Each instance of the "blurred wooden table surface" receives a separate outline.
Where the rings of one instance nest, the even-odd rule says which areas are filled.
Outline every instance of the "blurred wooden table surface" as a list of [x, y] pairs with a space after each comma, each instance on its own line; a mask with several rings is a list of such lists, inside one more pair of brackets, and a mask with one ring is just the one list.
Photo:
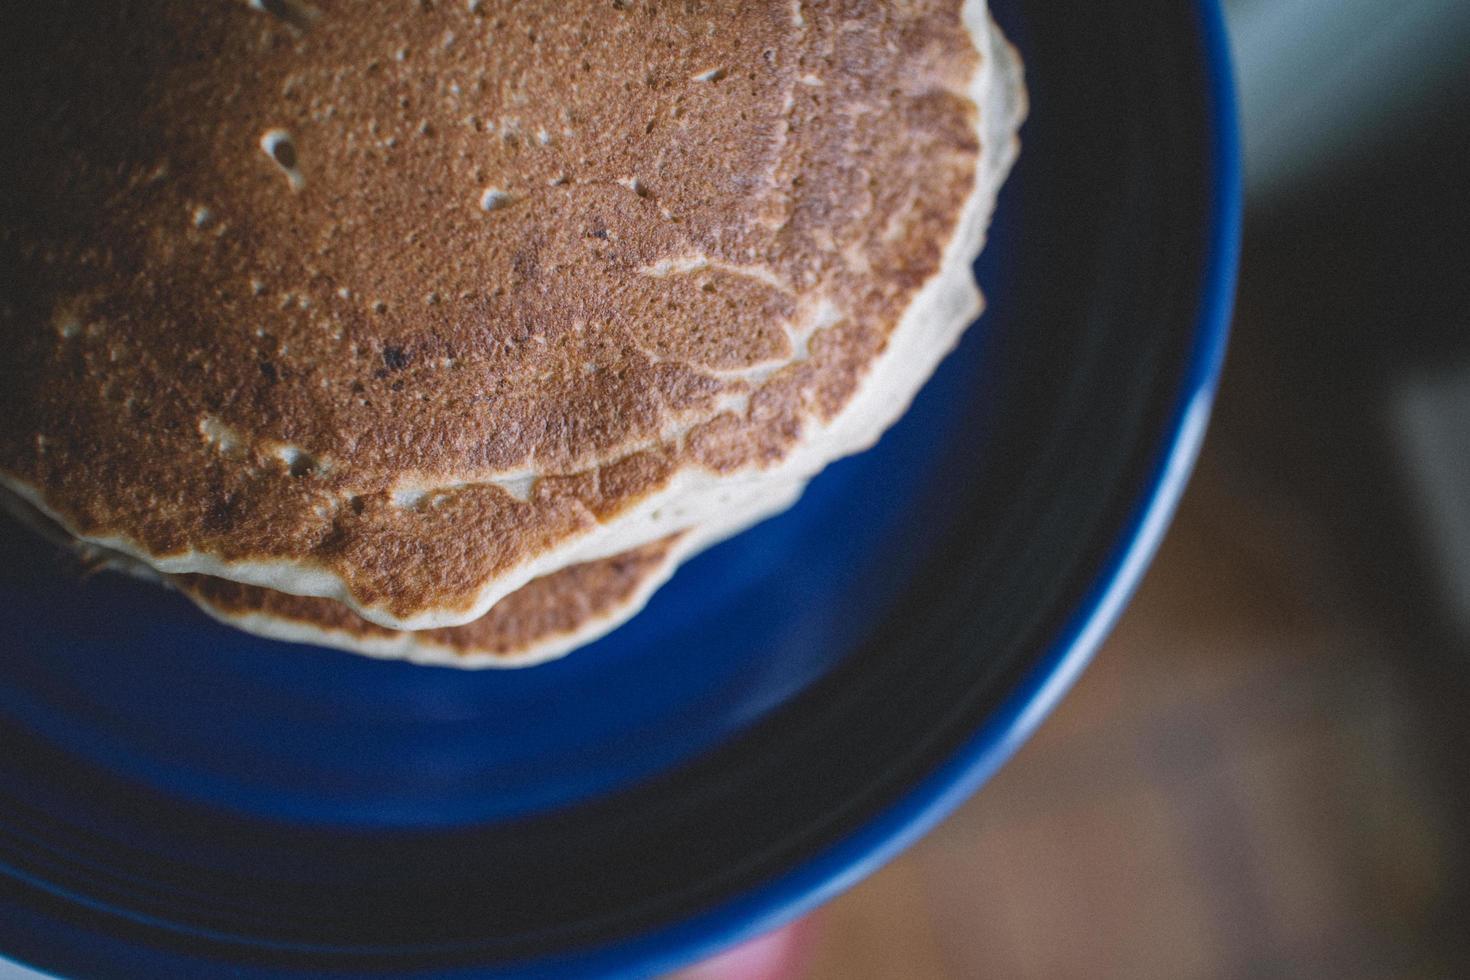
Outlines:
[[1415, 652], [1363, 620], [1309, 518], [1258, 487], [1240, 486], [1211, 445], [1150, 572], [1112, 637], [1056, 713], [988, 786], [921, 844], [819, 913], [812, 980], [1021, 978], [1464, 977], [1463, 839], [1451, 783], [1455, 753], [1435, 732], [1439, 720], [1411, 666]]

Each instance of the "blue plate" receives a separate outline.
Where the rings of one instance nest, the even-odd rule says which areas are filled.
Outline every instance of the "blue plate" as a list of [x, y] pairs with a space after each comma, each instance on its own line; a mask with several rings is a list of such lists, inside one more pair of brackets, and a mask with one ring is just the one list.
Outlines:
[[1021, 162], [1005, 190], [979, 274], [993, 307], [876, 450], [831, 467], [791, 512], [690, 562], [629, 627], [563, 661], [528, 671], [460, 673], [258, 641], [211, 623], [177, 597], [111, 575], [77, 583], [44, 548], [16, 531], [0, 536], [0, 745], [0, 950], [53, 972], [106, 976], [492, 975], [644, 974], [685, 962], [798, 915], [880, 865], [970, 794], [1020, 743], [1070, 683], [1117, 615], [1158, 541], [1200, 442], [1223, 348], [1239, 233], [1239, 172], [1227, 54], [1215, 4], [1127, 0], [1081, 4], [1015, 0], [995, 12], [1026, 58], [1032, 103]]

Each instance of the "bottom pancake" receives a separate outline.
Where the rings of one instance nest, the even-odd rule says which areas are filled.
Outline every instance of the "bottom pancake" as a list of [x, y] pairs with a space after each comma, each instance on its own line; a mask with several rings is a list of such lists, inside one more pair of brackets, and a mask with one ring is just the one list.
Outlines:
[[500, 600], [484, 616], [458, 627], [403, 632], [371, 623], [332, 599], [299, 596], [210, 576], [162, 574], [135, 559], [78, 540], [26, 502], [0, 488], [0, 510], [76, 555], [87, 568], [109, 568], [174, 587], [214, 619], [249, 633], [271, 639], [339, 649], [368, 656], [463, 668], [527, 666], [557, 658], [611, 631], [635, 615], [684, 559], [790, 506], [799, 496], [804, 484], [795, 481], [775, 488], [755, 502], [732, 500], [730, 508], [716, 522], [676, 533], [606, 558], [574, 564], [535, 579]]
[[603, 634], [630, 618], [674, 570], [681, 533], [609, 558], [577, 564], [532, 581], [495, 604], [485, 615], [462, 626], [413, 632], [394, 630], [364, 620], [344, 605], [330, 599], [297, 596], [200, 574], [172, 576], [170, 582], [210, 616], [250, 633], [278, 640], [338, 648], [373, 656], [458, 666], [522, 666], [556, 657]]
[[419, 631], [400, 631], [369, 622], [335, 600], [299, 596], [203, 575], [168, 576], [168, 581], [212, 617], [247, 632], [272, 639], [329, 647], [376, 657], [463, 668], [528, 666], [557, 658], [611, 631], [640, 611], [651, 596], [688, 557], [786, 508], [798, 498], [804, 485], [796, 481], [776, 488], [757, 502], [734, 502], [718, 521], [683, 531], [607, 558], [578, 563], [532, 580], [496, 603], [483, 617], [460, 626]]

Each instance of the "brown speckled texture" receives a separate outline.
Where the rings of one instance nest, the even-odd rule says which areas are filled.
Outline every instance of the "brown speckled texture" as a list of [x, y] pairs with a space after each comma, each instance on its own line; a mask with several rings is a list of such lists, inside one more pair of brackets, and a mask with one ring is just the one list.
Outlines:
[[[572, 565], [534, 579], [498, 601], [486, 614], [461, 626], [412, 632], [395, 630], [365, 620], [340, 603], [324, 598], [298, 596], [205, 575], [146, 576], [150, 581], [167, 582], [217, 618], [248, 631], [263, 618], [271, 620], [267, 630], [257, 625], [253, 631], [323, 646], [438, 663], [500, 661], [511, 667], [569, 652], [575, 645], [627, 620], [678, 561], [678, 550], [691, 532], [681, 532], [607, 558]], [[45, 538], [73, 557], [79, 574], [88, 576], [107, 569], [135, 573], [146, 568], [122, 555], [81, 543], [41, 512], [0, 487], [0, 524], [13, 522]], [[386, 640], [393, 649], [370, 649]]]
[[[413, 632], [414, 643], [457, 657], [489, 656], [508, 659], [533, 654], [543, 646], [576, 635], [598, 621], [617, 617], [642, 594], [649, 579], [659, 575], [671, 560], [678, 535], [605, 559], [573, 565], [534, 580], [497, 602], [487, 614], [462, 626]], [[302, 640], [334, 647], [401, 638], [403, 633], [366, 621], [341, 604], [328, 599], [295, 596], [203, 575], [173, 576], [172, 582], [193, 600], [226, 620], [247, 616], [265, 616], [302, 631]]]
[[[376, 17], [351, 0], [315, 0], [318, 15], [305, 29], [237, 0], [48, 1], [0, 8], [0, 122], [0, 474], [39, 490], [48, 506], [79, 535], [126, 538], [141, 555], [289, 562], [331, 571], [359, 603], [395, 617], [469, 609], [482, 589], [658, 491], [683, 467], [726, 472], [775, 464], [800, 443], [805, 426], [838, 412], [939, 260], [976, 178], [976, 108], [963, 94], [979, 60], [955, 0], [892, 3], [606, 2], [396, 2]], [[836, 321], [811, 335], [807, 357], [794, 350], [821, 297], [836, 305]], [[541, 477], [525, 501], [491, 481], [529, 471]], [[404, 482], [443, 488], [403, 505], [391, 493]], [[792, 361], [765, 379], [747, 368]], [[291, 141], [266, 152], [277, 129]]]

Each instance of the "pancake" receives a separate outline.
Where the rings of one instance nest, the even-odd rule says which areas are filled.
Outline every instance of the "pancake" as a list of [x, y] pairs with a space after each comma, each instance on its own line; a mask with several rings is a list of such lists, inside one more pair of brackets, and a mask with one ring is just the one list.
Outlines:
[[896, 417], [980, 307], [970, 271], [1024, 111], [1018, 64], [977, 3], [949, 0], [836, 8], [803, 3], [422, 2], [393, 17], [363, 17], [359, 4], [148, 1], [103, 6], [63, 1], [4, 7], [0, 28], [16, 52], [0, 61], [5, 137], [0, 146], [0, 481], [82, 539], [132, 556], [167, 574], [199, 573], [342, 603], [378, 625], [419, 629], [467, 624], [533, 578], [640, 546], [763, 500], [872, 442]]
[[130, 557], [73, 539], [42, 513], [0, 488], [0, 512], [76, 557], [85, 571], [112, 570], [176, 589], [211, 617], [248, 633], [275, 640], [329, 647], [374, 657], [461, 668], [529, 666], [560, 657], [608, 633], [633, 617], [685, 559], [796, 501], [803, 487], [794, 484], [756, 508], [730, 513], [714, 525], [688, 530], [615, 556], [573, 565], [536, 579], [502, 599], [480, 618], [462, 626], [414, 632], [393, 630], [362, 619], [345, 606], [330, 599], [298, 596], [209, 576], [191, 574], [164, 576]]
[[271, 639], [328, 647], [380, 658], [403, 659], [416, 663], [465, 668], [529, 666], [558, 658], [612, 631], [637, 614], [684, 560], [795, 501], [802, 488], [795, 485], [751, 511], [728, 515], [722, 523], [687, 530], [612, 557], [576, 564], [535, 579], [498, 601], [486, 614], [468, 624], [420, 631], [395, 630], [363, 619], [343, 604], [327, 598], [298, 596], [205, 575], [170, 575], [169, 582], [210, 616], [244, 631]]
[[497, 603], [486, 615], [464, 626], [415, 633], [388, 629], [361, 619], [341, 604], [328, 599], [296, 596], [203, 575], [163, 576], [131, 558], [74, 540], [37, 512], [0, 491], [6, 515], [74, 555], [84, 571], [110, 570], [176, 589], [212, 618], [246, 632], [275, 640], [335, 648], [377, 657], [464, 668], [528, 666], [558, 657], [609, 632], [638, 612], [654, 590], [670, 576], [688, 547], [680, 545], [694, 532], [683, 532], [619, 555], [571, 566], [529, 582]]
[[608, 632], [634, 614], [675, 567], [675, 546], [690, 531], [680, 533], [613, 557], [577, 564], [534, 580], [499, 601], [483, 617], [461, 626], [416, 632], [393, 630], [364, 620], [342, 604], [329, 599], [297, 596], [208, 576], [188, 575], [173, 577], [173, 584], [205, 612], [225, 623], [251, 633], [273, 639], [343, 649], [372, 656], [459, 667], [522, 667], [557, 657]]

